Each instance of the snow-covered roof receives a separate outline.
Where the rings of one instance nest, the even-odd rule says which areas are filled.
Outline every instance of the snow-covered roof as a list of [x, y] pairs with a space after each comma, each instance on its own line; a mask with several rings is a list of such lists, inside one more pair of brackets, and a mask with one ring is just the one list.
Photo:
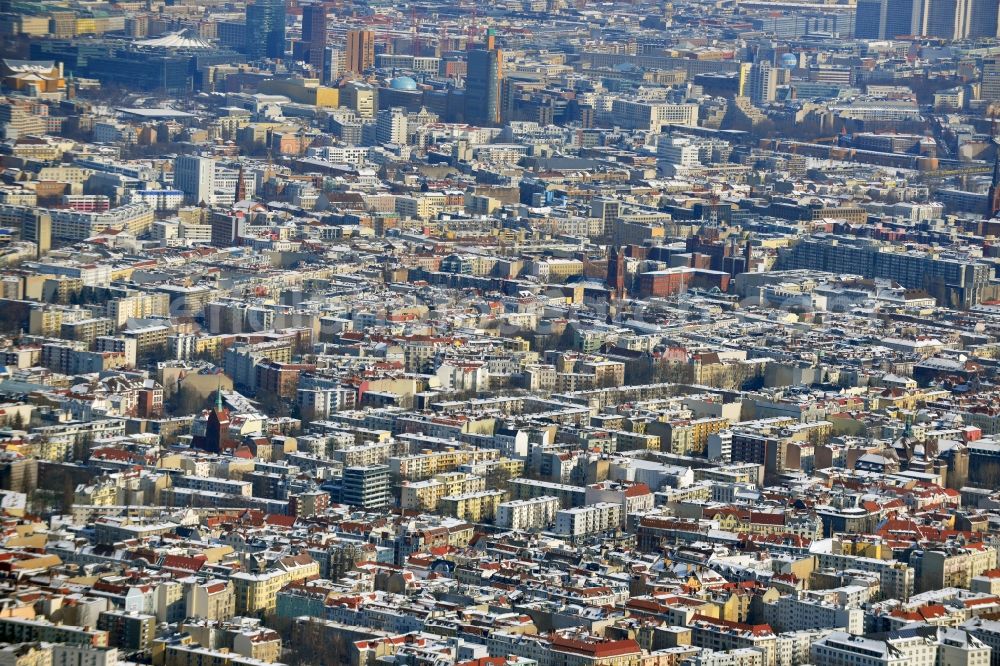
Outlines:
[[185, 35], [185, 31], [170, 33], [159, 37], [136, 42], [136, 45], [144, 47], [169, 48], [202, 48], [207, 49], [213, 47], [210, 43], [198, 37], [192, 37]]

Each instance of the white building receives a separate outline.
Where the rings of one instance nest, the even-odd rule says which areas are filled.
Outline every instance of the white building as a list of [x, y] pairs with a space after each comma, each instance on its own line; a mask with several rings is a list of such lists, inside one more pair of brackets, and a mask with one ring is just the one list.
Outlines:
[[184, 192], [178, 189], [154, 189], [150, 190], [139, 190], [132, 193], [132, 201], [145, 203], [156, 211], [163, 211], [176, 210], [183, 204], [184, 196]]
[[778, 69], [773, 68], [766, 60], [752, 65], [748, 75], [745, 93], [754, 104], [765, 104], [774, 101], [776, 96], [777, 78]]
[[786, 595], [771, 603], [764, 604], [764, 621], [778, 631], [795, 631], [818, 628], [837, 628], [846, 629], [848, 633], [858, 635], [864, 633], [864, 611], [859, 607], [845, 607], [806, 597], [798, 598], [792, 595]]
[[675, 125], [698, 126], [698, 104], [677, 104], [621, 99], [615, 99], [612, 104], [612, 116], [617, 124], [626, 129], [636, 129], [656, 131], [661, 131], [664, 126]]
[[376, 128], [376, 140], [378, 145], [392, 144], [401, 145], [407, 145], [408, 123], [408, 117], [404, 108], [395, 107], [390, 109], [382, 110], [377, 113]]
[[93, 646], [56, 643], [52, 643], [49, 647], [52, 651], [51, 666], [113, 666], [119, 663], [119, 657], [117, 648], [104, 648]]
[[[214, 177], [212, 202], [221, 206], [230, 206], [235, 203], [237, 188], [240, 181], [240, 170], [222, 167], [217, 165]], [[242, 183], [245, 194], [244, 199], [251, 199], [256, 193], [256, 179], [253, 173], [245, 171], [242, 174]]]
[[573, 539], [618, 528], [621, 523], [623, 509], [622, 505], [615, 503], [601, 502], [593, 505], [563, 509], [557, 512], [556, 519], [555, 532]]
[[683, 168], [692, 168], [700, 166], [698, 146], [691, 143], [690, 139], [677, 137], [662, 137], [657, 146], [657, 157], [670, 165]]
[[887, 635], [883, 638], [869, 638], [862, 636], [856, 636], [843, 631], [836, 631], [814, 643], [810, 652], [813, 663], [817, 666], [935, 666], [937, 659], [937, 642], [919, 634], [906, 632], [898, 635]]
[[183, 192], [188, 203], [197, 205], [202, 202], [209, 204], [214, 203], [216, 164], [214, 159], [190, 155], [183, 155], [175, 158], [174, 173], [174, 186]]
[[448, 360], [441, 364], [435, 373], [442, 389], [460, 392], [478, 393], [489, 389], [490, 376], [486, 365], [480, 361], [463, 361], [457, 360]]
[[309, 420], [326, 419], [333, 413], [354, 406], [354, 392], [346, 388], [336, 387], [334, 388], [300, 388], [297, 393], [298, 405], [303, 416]]
[[526, 530], [543, 528], [552, 524], [555, 520], [560, 504], [559, 499], [552, 496], [542, 496], [536, 498], [521, 500], [513, 500], [500, 503], [498, 507], [495, 521], [498, 526], [514, 530]]
[[144, 202], [134, 202], [103, 212], [86, 212], [67, 209], [54, 209], [49, 212], [51, 223], [51, 237], [72, 240], [82, 240], [109, 229], [116, 229], [126, 231], [137, 236], [144, 234], [151, 229], [154, 219], [154, 209]]
[[595, 505], [607, 503], [614, 503], [620, 505], [622, 509], [620, 519], [623, 525], [628, 514], [651, 511], [655, 504], [655, 497], [648, 486], [643, 483], [606, 481], [586, 486], [585, 505]]

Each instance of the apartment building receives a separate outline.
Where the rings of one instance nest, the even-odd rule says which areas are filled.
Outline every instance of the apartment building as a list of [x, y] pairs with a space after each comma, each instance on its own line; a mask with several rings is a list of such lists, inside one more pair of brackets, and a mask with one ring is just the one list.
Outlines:
[[233, 581], [214, 579], [203, 582], [193, 580], [185, 584], [187, 588], [184, 596], [185, 600], [185, 617], [214, 621], [224, 621], [234, 616], [236, 612], [236, 596]]
[[496, 514], [497, 508], [505, 496], [505, 491], [499, 490], [484, 490], [480, 491], [446, 496], [441, 498], [438, 504], [438, 509], [442, 514], [475, 523], [486, 522], [492, 522]]
[[840, 606], [816, 599], [802, 596], [785, 595], [773, 602], [763, 604], [762, 618], [777, 632], [796, 631], [824, 627], [845, 629], [850, 634], [859, 635], [864, 633], [864, 611], [859, 607]]
[[695, 615], [690, 624], [692, 632], [692, 645], [717, 651], [751, 648], [759, 650], [765, 654], [764, 662], [766, 666], [775, 666], [777, 658], [777, 638], [771, 627], [765, 624], [754, 625], [724, 620], [703, 615]]
[[981, 542], [974, 542], [963, 545], [948, 544], [941, 548], [928, 549], [914, 552], [910, 558], [910, 564], [914, 567], [916, 574], [916, 590], [920, 592], [951, 587], [968, 589], [974, 577], [996, 567], [997, 553], [995, 548]]
[[575, 539], [619, 528], [623, 522], [624, 506], [618, 503], [602, 502], [590, 505], [561, 509], [556, 513], [555, 532], [571, 539]]
[[626, 129], [639, 129], [659, 132], [667, 125], [677, 125], [698, 126], [698, 104], [673, 104], [647, 101], [619, 99], [612, 101], [612, 115], [620, 126]]
[[580, 507], [586, 503], [586, 488], [582, 486], [577, 486], [552, 482], [534, 480], [522, 478], [514, 478], [507, 483], [512, 499], [523, 500], [546, 496], [556, 497], [559, 501], [561, 508]]
[[551, 496], [541, 496], [535, 498], [502, 502], [498, 505], [495, 522], [497, 526], [519, 531], [547, 528], [554, 523], [561, 503], [558, 498]]
[[69, 209], [55, 209], [50, 211], [52, 237], [67, 240], [83, 240], [109, 229], [121, 230], [137, 236], [146, 233], [152, 228], [155, 214], [153, 208], [145, 203], [131, 203], [103, 212], [86, 212]]
[[248, 481], [242, 481], [234, 479], [188, 475], [178, 475], [173, 477], [173, 486], [181, 488], [188, 488], [193, 490], [246, 497], [253, 497], [253, 484]]
[[347, 466], [343, 471], [341, 491], [341, 502], [349, 505], [367, 509], [379, 509], [388, 506], [390, 501], [390, 467], [385, 465]]
[[921, 626], [889, 633], [866, 636], [859, 636], [839, 631], [833, 632], [812, 644], [811, 659], [816, 666], [885, 666], [917, 664], [943, 664], [969, 666], [988, 666], [992, 650], [971, 631], [963, 628], [942, 628]]
[[406, 480], [419, 480], [429, 478], [437, 474], [456, 470], [460, 465], [471, 464], [499, 459], [500, 451], [493, 449], [482, 449], [469, 447], [390, 457], [389, 462], [389, 467], [392, 474]]
[[258, 573], [238, 572], [230, 577], [235, 594], [235, 606], [237, 614], [258, 616], [275, 611], [277, 592], [286, 585], [295, 581], [319, 576], [319, 564], [306, 555], [282, 557], [273, 569]]
[[422, 481], [406, 482], [401, 489], [401, 507], [405, 509], [423, 511], [432, 511], [436, 510], [441, 499], [447, 496], [463, 495], [485, 491], [485, 479], [479, 476], [458, 472], [451, 472], [436, 475], [430, 479]]

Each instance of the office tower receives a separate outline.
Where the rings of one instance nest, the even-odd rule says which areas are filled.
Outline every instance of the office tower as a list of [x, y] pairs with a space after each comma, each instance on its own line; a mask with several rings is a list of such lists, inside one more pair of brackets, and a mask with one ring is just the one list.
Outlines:
[[981, 99], [988, 101], [1000, 101], [1000, 57], [995, 56], [984, 58], [981, 79]]
[[212, 204], [214, 199], [215, 177], [215, 161], [209, 158], [187, 155], [183, 155], [175, 158], [174, 173], [174, 186], [185, 193], [185, 202], [193, 204]]
[[40, 135], [46, 133], [46, 117], [36, 112], [27, 99], [7, 98], [0, 106], [0, 138], [7, 139], [16, 139], [22, 136], [32, 134]]
[[751, 68], [747, 80], [747, 95], [754, 104], [760, 104], [774, 102], [776, 95], [777, 71], [767, 61], [755, 63]]
[[347, 35], [346, 60], [346, 71], [358, 74], [362, 73], [374, 66], [374, 35], [372, 31], [361, 30], [357, 31], [349, 31]]
[[856, 8], [855, 37], [863, 39], [892, 39], [906, 35], [919, 35], [922, 31], [922, 19], [925, 0], [858, 0]]
[[40, 209], [36, 209], [23, 220], [21, 235], [22, 240], [35, 243], [36, 247], [36, 258], [40, 258], [46, 255], [51, 248], [52, 226], [52, 222], [50, 214], [46, 211]]
[[374, 118], [376, 109], [375, 92], [374, 87], [369, 84], [355, 81], [352, 81], [341, 90], [340, 99], [341, 106], [352, 110], [361, 118]]
[[699, 149], [697, 145], [691, 143], [690, 139], [664, 136], [659, 139], [657, 147], [657, 158], [674, 167], [691, 168], [700, 166]]
[[302, 24], [302, 40], [306, 46], [305, 59], [313, 68], [321, 81], [326, 81], [328, 76], [326, 66], [327, 26], [327, 7], [322, 4], [314, 4], [303, 7]]
[[326, 47], [324, 57], [324, 66], [325, 82], [337, 81], [346, 71], [345, 58], [345, 52], [343, 49]]
[[739, 64], [737, 95], [739, 97], [747, 97], [747, 85], [752, 64], [748, 62], [744, 62]]
[[342, 477], [341, 496], [341, 502], [354, 507], [362, 508], [367, 510], [385, 508], [390, 502], [389, 484], [390, 485], [389, 469], [388, 465], [369, 465], [367, 466], [352, 466], [344, 468]]
[[924, 0], [923, 7], [922, 35], [950, 40], [963, 39], [969, 35], [970, 0]]
[[988, 191], [988, 219], [992, 219], [1000, 215], [1000, 144], [997, 144], [995, 139], [995, 148], [996, 152], [992, 177], [991, 185]]
[[603, 227], [606, 232], [611, 229], [615, 221], [619, 219], [622, 211], [621, 201], [615, 199], [600, 197], [592, 199], [590, 217], [601, 219], [603, 223]]
[[376, 138], [377, 144], [388, 144], [407, 145], [408, 119], [405, 109], [395, 107], [387, 110], [382, 110], [377, 113], [376, 128]]
[[483, 126], [499, 125], [500, 121], [500, 112], [501, 86], [503, 75], [503, 58], [502, 51], [498, 49], [487, 50], [486, 49], [468, 51], [468, 59], [465, 92], [465, 119], [467, 123]]
[[919, 35], [921, 31], [921, 24], [923, 0], [885, 0], [886, 10], [883, 33], [882, 37], [886, 39], [894, 39], [901, 36]]
[[883, 0], [857, 0], [855, 19], [855, 37], [859, 39], [884, 39], [885, 12], [887, 3]]
[[996, 0], [970, 0], [969, 38], [1000, 36], [1000, 3]]
[[246, 9], [246, 45], [248, 58], [252, 61], [267, 58], [283, 58], [285, 50], [285, 7], [284, 0], [257, 0], [252, 4], [248, 5]]

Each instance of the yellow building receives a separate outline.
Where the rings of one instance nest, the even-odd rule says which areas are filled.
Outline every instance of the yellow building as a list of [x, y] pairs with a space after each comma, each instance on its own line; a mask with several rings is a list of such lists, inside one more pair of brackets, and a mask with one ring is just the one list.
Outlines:
[[339, 106], [340, 98], [339, 89], [320, 85], [319, 79], [290, 78], [292, 79], [268, 79], [261, 83], [260, 92], [269, 94], [284, 95], [294, 102], [316, 106], [333, 108]]
[[223, 347], [223, 342], [226, 336], [218, 335], [214, 336], [209, 336], [197, 337], [194, 342], [194, 353], [200, 355], [209, 355], [213, 358], [220, 358]]
[[261, 662], [226, 649], [216, 650], [205, 648], [195, 644], [186, 645], [180, 644], [165, 646], [161, 663], [165, 666], [226, 666], [257, 665]]
[[96, 506], [113, 506], [118, 504], [119, 489], [117, 484], [113, 479], [106, 478], [98, 479], [93, 485], [80, 484], [76, 489], [74, 493], [74, 504], [82, 504]]
[[76, 21], [75, 31], [77, 35], [90, 34], [95, 34], [97, 31], [97, 27], [95, 19], [91, 17], [78, 17]]
[[694, 420], [690, 424], [692, 428], [691, 438], [692, 450], [698, 453], [703, 453], [706, 448], [709, 435], [714, 434], [726, 429], [730, 425], [727, 419], [720, 417], [708, 417]]
[[35, 643], [12, 643], [0, 648], [0, 662], [12, 666], [52, 666], [52, 651], [46, 646]]
[[478, 492], [485, 490], [485, 478], [459, 472], [439, 474], [428, 480], [404, 483], [401, 490], [401, 508], [410, 510], [429, 511], [436, 510], [441, 499], [447, 496], [460, 495]]
[[292, 582], [319, 576], [319, 564], [305, 554], [281, 558], [274, 569], [261, 573], [250, 573], [240, 572], [230, 577], [236, 596], [236, 613], [242, 615], [261, 615], [275, 611], [276, 605], [276, 595], [281, 588]]
[[619, 450], [650, 450], [659, 451], [661, 446], [660, 437], [656, 435], [634, 432], [616, 431], [617, 445]]
[[489, 449], [467, 448], [391, 457], [389, 461], [391, 473], [403, 479], [410, 480], [426, 479], [443, 472], [453, 471], [460, 465], [476, 463], [499, 459], [499, 451], [495, 449]]
[[446, 496], [440, 499], [438, 506], [441, 513], [474, 523], [492, 521], [495, 516], [498, 506], [505, 498], [506, 492], [499, 490], [486, 490], [477, 492]]
[[19, 61], [0, 59], [0, 84], [7, 88], [32, 96], [37, 96], [56, 93], [64, 93], [66, 89], [66, 82], [60, 65], [49, 61]]
[[152, 325], [141, 328], [125, 330], [122, 334], [124, 337], [136, 340], [136, 353], [138, 358], [144, 360], [155, 357], [163, 352], [167, 346], [167, 338], [171, 330], [166, 326], [156, 325]]

